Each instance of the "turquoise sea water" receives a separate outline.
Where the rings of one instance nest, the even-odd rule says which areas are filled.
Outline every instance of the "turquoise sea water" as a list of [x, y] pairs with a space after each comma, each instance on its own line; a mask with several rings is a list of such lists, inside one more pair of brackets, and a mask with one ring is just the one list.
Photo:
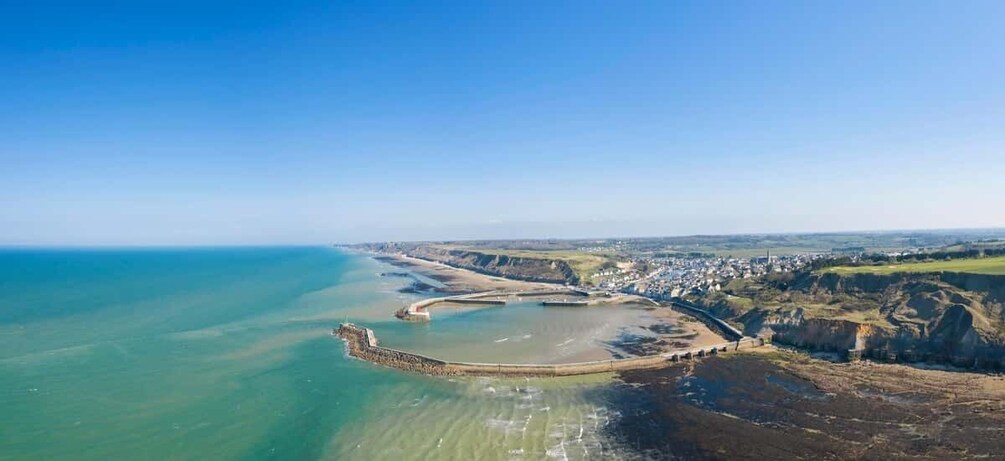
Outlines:
[[453, 358], [495, 360], [528, 358], [553, 361], [583, 353], [617, 332], [615, 326], [645, 314], [628, 308], [589, 312], [547, 310], [524, 303], [502, 309], [462, 309], [434, 312], [435, 321], [427, 326], [399, 322], [390, 316], [396, 308], [419, 297], [397, 293], [409, 280], [377, 275], [395, 269], [366, 257], [324, 248], [260, 248], [252, 249], [124, 250], [0, 250], [0, 459], [310, 459], [467, 458], [500, 459], [578, 458], [616, 455], [617, 449], [602, 439], [602, 428], [616, 413], [597, 398], [608, 377], [550, 380], [446, 379], [405, 374], [345, 357], [343, 343], [328, 334], [343, 318], [372, 327], [384, 343]]

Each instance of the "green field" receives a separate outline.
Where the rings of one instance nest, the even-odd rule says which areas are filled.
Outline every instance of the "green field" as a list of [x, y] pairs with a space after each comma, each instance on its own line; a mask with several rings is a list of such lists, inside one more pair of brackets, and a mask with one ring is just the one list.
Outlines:
[[997, 257], [926, 262], [871, 266], [841, 266], [824, 269], [820, 272], [829, 272], [841, 274], [857, 274], [862, 273], [881, 274], [888, 274], [906, 272], [915, 273], [938, 272], [954, 272], [995, 275], [1005, 275], [1005, 256]]
[[705, 247], [697, 247], [693, 251], [703, 253], [709, 253], [721, 257], [747, 258], [762, 257], [766, 256], [768, 252], [774, 256], [793, 255], [807, 253], [814, 253], [826, 251], [825, 249], [810, 247], [778, 247], [756, 248], [741, 248], [721, 249], [711, 246]]

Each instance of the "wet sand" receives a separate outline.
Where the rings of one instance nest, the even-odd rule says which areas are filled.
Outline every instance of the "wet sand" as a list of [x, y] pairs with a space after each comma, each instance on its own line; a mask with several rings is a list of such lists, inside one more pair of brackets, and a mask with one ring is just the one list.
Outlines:
[[640, 458], [673, 459], [1003, 459], [1005, 455], [1005, 377], [970, 373], [924, 370], [907, 366], [869, 363], [838, 364], [810, 358], [802, 353], [766, 348], [769, 352], [749, 352], [702, 361], [684, 368], [622, 372], [623, 384], [608, 397], [624, 416], [609, 428], [608, 436]]
[[645, 331], [633, 333], [629, 328], [618, 338], [610, 343], [608, 353], [615, 358], [630, 356], [654, 355], [678, 350], [709, 346], [722, 343], [727, 340], [696, 319], [666, 307], [647, 308], [648, 314], [643, 323], [632, 326]]

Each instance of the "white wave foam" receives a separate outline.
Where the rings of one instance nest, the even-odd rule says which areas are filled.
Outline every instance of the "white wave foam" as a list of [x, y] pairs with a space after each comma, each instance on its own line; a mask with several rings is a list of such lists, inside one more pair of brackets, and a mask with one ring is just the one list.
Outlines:
[[522, 428], [522, 422], [494, 418], [490, 418], [485, 421], [486, 427], [507, 433], [520, 432]]
[[556, 344], [556, 347], [563, 347], [575, 341], [575, 338], [570, 338], [565, 341], [561, 342], [563, 343]]

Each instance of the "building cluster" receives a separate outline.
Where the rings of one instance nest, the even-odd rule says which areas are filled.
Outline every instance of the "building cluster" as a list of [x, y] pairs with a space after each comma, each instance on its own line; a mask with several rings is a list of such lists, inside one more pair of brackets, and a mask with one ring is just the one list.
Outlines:
[[788, 256], [766, 256], [750, 258], [704, 257], [690, 257], [638, 258], [633, 260], [632, 268], [616, 268], [605, 270], [594, 275], [593, 282], [597, 288], [609, 291], [616, 291], [646, 296], [655, 299], [666, 299], [721, 290], [730, 280], [741, 278], [750, 278], [773, 272], [788, 272], [796, 270], [822, 256], [814, 254], [801, 254]]

